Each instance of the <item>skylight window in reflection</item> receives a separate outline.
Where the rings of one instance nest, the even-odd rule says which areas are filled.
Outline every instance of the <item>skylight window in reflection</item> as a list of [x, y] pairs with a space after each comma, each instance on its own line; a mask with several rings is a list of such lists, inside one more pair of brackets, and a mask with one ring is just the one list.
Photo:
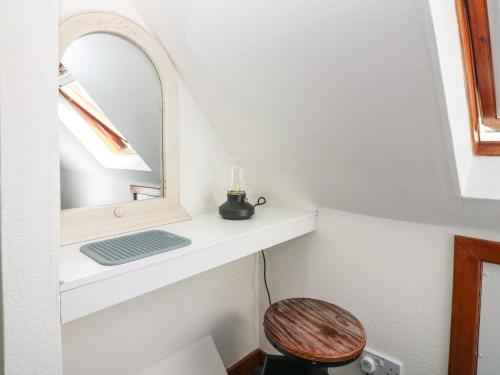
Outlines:
[[103, 167], [113, 169], [121, 169], [143, 171], [151, 171], [151, 169], [115, 125], [81, 85], [61, 63], [59, 73], [59, 118], [71, 133]]

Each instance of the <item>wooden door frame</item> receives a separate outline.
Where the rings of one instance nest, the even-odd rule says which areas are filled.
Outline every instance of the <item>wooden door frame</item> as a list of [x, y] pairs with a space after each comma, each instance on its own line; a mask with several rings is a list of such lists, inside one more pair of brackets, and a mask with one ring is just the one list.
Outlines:
[[460, 236], [455, 236], [452, 310], [450, 340], [449, 366], [448, 375], [475, 375], [477, 371], [477, 360], [479, 337], [480, 309], [481, 305], [481, 287], [483, 262], [500, 264], [500, 243], [492, 241], [471, 238]]

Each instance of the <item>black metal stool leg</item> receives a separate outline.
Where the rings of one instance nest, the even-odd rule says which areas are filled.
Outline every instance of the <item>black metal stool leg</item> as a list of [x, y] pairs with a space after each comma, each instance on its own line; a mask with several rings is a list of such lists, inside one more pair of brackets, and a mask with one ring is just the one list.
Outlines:
[[289, 356], [275, 355], [267, 355], [262, 372], [262, 375], [328, 375], [327, 369], [312, 365], [311, 363], [306, 361], [288, 357]]

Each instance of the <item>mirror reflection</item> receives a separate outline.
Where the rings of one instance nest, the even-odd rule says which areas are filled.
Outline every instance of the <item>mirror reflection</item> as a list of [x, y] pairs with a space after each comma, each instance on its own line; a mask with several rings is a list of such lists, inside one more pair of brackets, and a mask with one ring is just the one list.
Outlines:
[[151, 61], [139, 47], [126, 39], [112, 34], [96, 33], [84, 36], [72, 42], [64, 53], [59, 66], [59, 133], [61, 209], [95, 206], [162, 197], [162, 95], [160, 79]]

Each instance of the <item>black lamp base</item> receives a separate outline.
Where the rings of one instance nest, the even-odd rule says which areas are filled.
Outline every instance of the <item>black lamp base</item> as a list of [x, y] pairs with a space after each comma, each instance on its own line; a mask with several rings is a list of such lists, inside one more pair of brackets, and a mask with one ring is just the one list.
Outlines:
[[249, 219], [253, 215], [255, 211], [254, 206], [247, 201], [245, 193], [234, 194], [228, 193], [227, 196], [227, 201], [219, 207], [219, 213], [224, 219], [235, 220], [240, 220]]

